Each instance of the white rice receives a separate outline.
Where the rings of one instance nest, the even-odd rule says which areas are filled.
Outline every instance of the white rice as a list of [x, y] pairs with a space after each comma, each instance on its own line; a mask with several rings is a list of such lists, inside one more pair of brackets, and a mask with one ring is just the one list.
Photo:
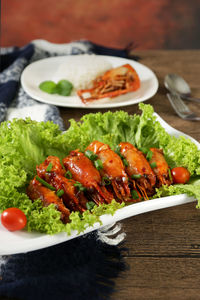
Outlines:
[[97, 77], [101, 75], [106, 71], [112, 68], [112, 65], [108, 61], [101, 57], [96, 55], [91, 54], [93, 55], [83, 54], [85, 55], [75, 55], [66, 60], [66, 64], [63, 64], [59, 66], [54, 75], [52, 80], [56, 82], [57, 82], [62, 79], [65, 79], [70, 81], [73, 85], [75, 90], [81, 89], [85, 89], [90, 88], [93, 80]]

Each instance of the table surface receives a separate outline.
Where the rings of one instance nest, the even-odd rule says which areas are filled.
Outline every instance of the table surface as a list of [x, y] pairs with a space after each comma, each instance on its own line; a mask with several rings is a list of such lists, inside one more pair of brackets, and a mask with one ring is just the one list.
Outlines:
[[[122, 221], [123, 229], [126, 233], [126, 238], [122, 246], [128, 249], [124, 253], [124, 257], [129, 269], [122, 273], [120, 277], [114, 279], [116, 287], [116, 292], [112, 295], [111, 299], [145, 299], [149, 300], [162, 299], [200, 299], [200, 288], [199, 284], [200, 276], [200, 211], [195, 208], [195, 203], [191, 203], [184, 205], [142, 214]], [[168, 124], [200, 141], [200, 122], [185, 121], [179, 118], [173, 110], [166, 96], [166, 90], [163, 83], [165, 75], [169, 73], [176, 73], [182, 76], [190, 83], [193, 96], [200, 96], [200, 50], [172, 50], [174, 51], [156, 50], [150, 51], [137, 51], [133, 53], [140, 56], [140, 62], [152, 69], [155, 73], [159, 81], [159, 88], [157, 94], [145, 103], [153, 105], [154, 109]], [[91, 110], [64, 108], [60, 108], [61, 114], [67, 128], [70, 117], [78, 120], [85, 114], [91, 112], [97, 112], [97, 110]], [[134, 105], [121, 108], [131, 114], [139, 112], [137, 105]], [[200, 104], [193, 104], [189, 106], [200, 114]], [[111, 109], [111, 111], [115, 111], [119, 109]], [[100, 110], [103, 112], [107, 110]]]

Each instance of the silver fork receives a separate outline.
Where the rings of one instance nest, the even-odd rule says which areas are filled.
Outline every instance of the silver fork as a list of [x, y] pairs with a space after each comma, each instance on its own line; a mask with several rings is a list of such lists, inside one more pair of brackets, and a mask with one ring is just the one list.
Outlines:
[[200, 121], [200, 117], [195, 114], [195, 113], [191, 111], [187, 105], [182, 101], [179, 95], [175, 94], [173, 94], [167, 93], [167, 96], [172, 106], [180, 118], [187, 120]]

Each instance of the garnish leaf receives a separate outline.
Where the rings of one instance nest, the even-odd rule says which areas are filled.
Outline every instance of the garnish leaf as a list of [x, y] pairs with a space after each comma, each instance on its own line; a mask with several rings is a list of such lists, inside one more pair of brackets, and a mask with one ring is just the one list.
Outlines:
[[133, 179], [137, 179], [141, 178], [141, 174], [132, 174], [131, 177]]
[[145, 154], [147, 154], [149, 150], [147, 150], [149, 149], [145, 147], [141, 147], [140, 150], [142, 152]]
[[88, 157], [90, 160], [95, 161], [98, 157], [95, 153], [90, 150], [86, 150], [84, 153], [86, 157]]
[[37, 180], [46, 187], [53, 191], [57, 190], [51, 185], [37, 175], [36, 176], [36, 180]]
[[153, 162], [150, 164], [151, 168], [156, 168], [157, 166], [156, 162]]
[[103, 164], [101, 160], [100, 159], [96, 159], [98, 160], [94, 161], [94, 164], [97, 170], [99, 170], [103, 169]]
[[89, 211], [90, 210], [95, 206], [95, 203], [92, 201], [90, 201], [86, 203], [86, 207]]
[[138, 199], [139, 198], [138, 194], [136, 190], [132, 190], [131, 193], [132, 198], [134, 199]]
[[63, 189], [59, 189], [56, 193], [57, 196], [60, 197], [64, 194], [64, 190]]
[[86, 189], [81, 183], [77, 181], [74, 185], [77, 189], [79, 191], [86, 191]]
[[69, 170], [65, 173], [65, 177], [69, 179], [72, 179], [72, 174]]
[[153, 153], [150, 149], [147, 153], [146, 158], [149, 162], [152, 158], [153, 154]]
[[170, 180], [172, 180], [173, 182], [173, 180], [170, 168], [169, 167], [168, 172]]
[[64, 96], [68, 96], [70, 95], [73, 88], [73, 87], [72, 83], [67, 80], [63, 80], [65, 79], [61, 80], [57, 83], [55, 90], [57, 94]]
[[46, 172], [50, 172], [52, 170], [53, 166], [54, 165], [50, 162], [46, 169]]
[[56, 83], [52, 81], [45, 81], [41, 83], [40, 82], [39, 88], [43, 91], [49, 94], [55, 94], [56, 92]]
[[40, 82], [39, 88], [43, 91], [49, 94], [58, 94], [64, 96], [68, 96], [70, 95], [73, 88], [73, 87], [72, 83], [67, 80], [63, 79], [64, 80], [60, 80], [57, 84], [55, 82], [51, 81], [45, 81], [41, 83]]
[[105, 175], [102, 179], [102, 184], [105, 185], [110, 185], [111, 184], [111, 180], [107, 177]]
[[128, 167], [129, 165], [128, 161], [124, 158], [122, 160], [125, 167]]

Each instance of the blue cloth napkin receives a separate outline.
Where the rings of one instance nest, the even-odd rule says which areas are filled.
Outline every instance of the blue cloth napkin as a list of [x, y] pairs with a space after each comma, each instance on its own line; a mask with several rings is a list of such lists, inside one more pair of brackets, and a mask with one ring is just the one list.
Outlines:
[[7, 258], [7, 263], [1, 267], [0, 300], [4, 297], [8, 297], [15, 300], [79, 300], [95, 300], [108, 299], [114, 290], [114, 284], [113, 279], [117, 277], [121, 272], [125, 270], [125, 264], [122, 255], [122, 250], [115, 246], [109, 246], [96, 239], [96, 234], [91, 234], [84, 237], [78, 238], [65, 243], [48, 248], [24, 254], [13, 255]]
[[[9, 256], [4, 256], [0, 257], [0, 297], [9, 297], [12, 299], [31, 300], [80, 299], [84, 300], [87, 299], [109, 299], [109, 297], [114, 290], [114, 284], [112, 279], [120, 275], [121, 271], [125, 270], [125, 265], [122, 255], [122, 249], [116, 246], [119, 243], [124, 239], [125, 233], [117, 234], [121, 228], [119, 224], [109, 231], [103, 230], [70, 241], [65, 243], [37, 251]], [[1, 48], [0, 98], [0, 122], [15, 117], [23, 118], [34, 115], [34, 111], [37, 111], [36, 120], [41, 121], [52, 121], [57, 124], [63, 129], [63, 122], [60, 116], [58, 108], [52, 105], [48, 105], [37, 102], [26, 94], [20, 85], [20, 77], [23, 70], [30, 63], [43, 58], [61, 55], [75, 55], [79, 54], [90, 53], [123, 57], [127, 57], [129, 48], [118, 50], [104, 47], [85, 40], [73, 42], [68, 44], [53, 44], [43, 40], [36, 40], [21, 48], [15, 47], [5, 48]], [[110, 238], [110, 234], [118, 235], [114, 239]]]

